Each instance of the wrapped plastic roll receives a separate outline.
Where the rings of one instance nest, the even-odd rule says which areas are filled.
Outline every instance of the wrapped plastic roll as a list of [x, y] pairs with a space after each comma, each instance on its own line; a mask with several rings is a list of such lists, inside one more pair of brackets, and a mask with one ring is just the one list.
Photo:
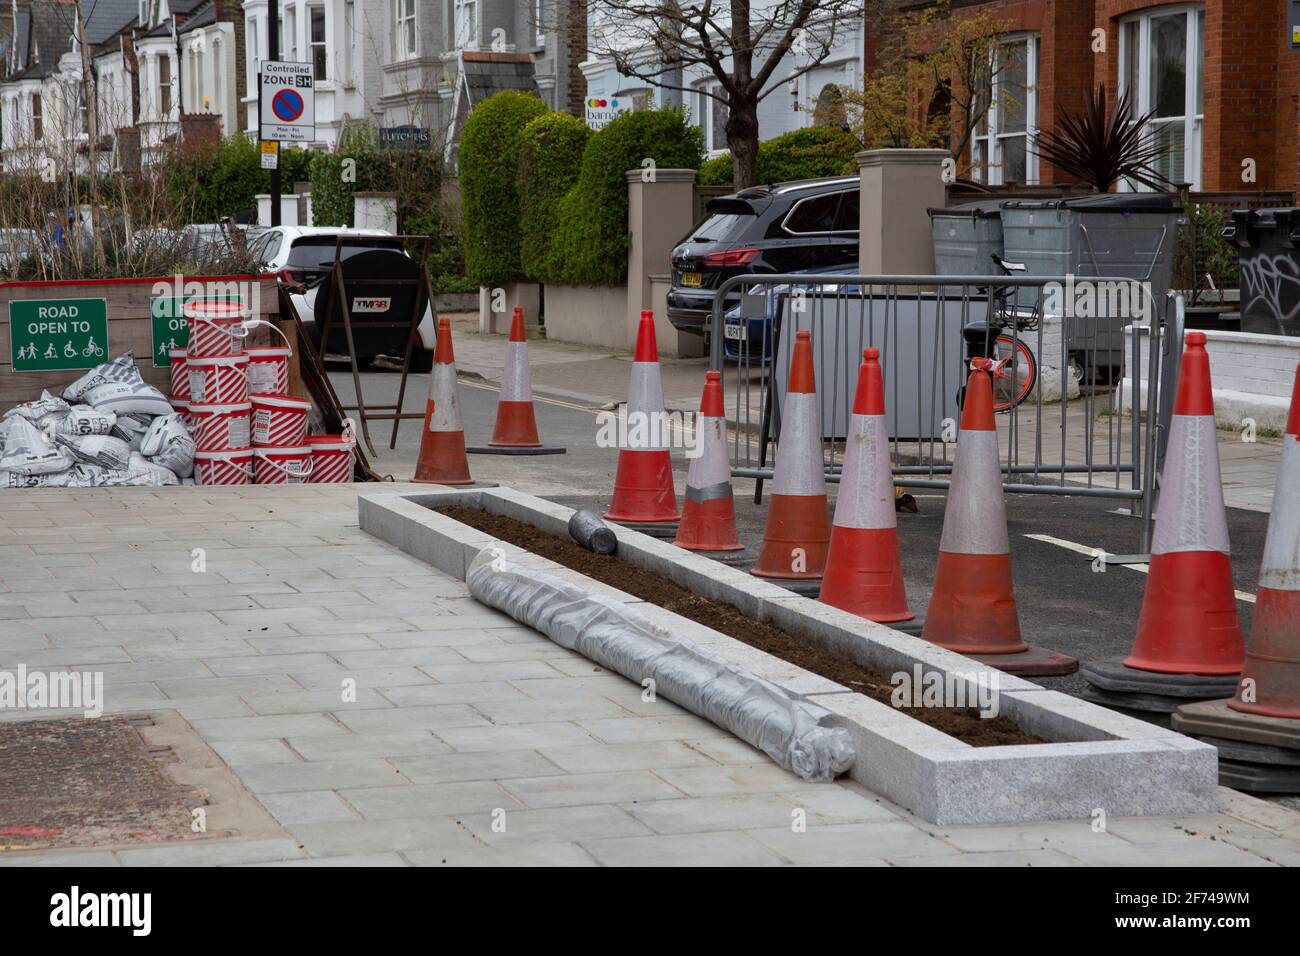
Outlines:
[[713, 657], [689, 641], [673, 637], [625, 605], [584, 591], [554, 575], [511, 563], [500, 548], [489, 546], [470, 564], [465, 580], [475, 598], [544, 634], [558, 644], [640, 684], [648, 678], [653, 680], [656, 693], [725, 729], [769, 755], [779, 765], [806, 780], [827, 781], [848, 770], [856, 756], [848, 731], [829, 725], [830, 712], [794, 696], [774, 684]]
[[599, 554], [611, 555], [616, 553], [618, 543], [615, 533], [598, 514], [589, 510], [579, 510], [572, 515], [568, 523], [568, 533], [575, 542], [584, 548]]

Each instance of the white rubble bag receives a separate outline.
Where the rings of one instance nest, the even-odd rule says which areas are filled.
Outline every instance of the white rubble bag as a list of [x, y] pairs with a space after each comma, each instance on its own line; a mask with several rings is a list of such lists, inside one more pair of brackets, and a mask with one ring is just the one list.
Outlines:
[[779, 686], [712, 657], [690, 641], [672, 638], [662, 628], [618, 602], [588, 593], [553, 575], [511, 563], [501, 549], [490, 545], [470, 565], [465, 580], [470, 591], [480, 603], [499, 609], [554, 641], [637, 683], [652, 678], [656, 693], [729, 731], [769, 755], [777, 764], [807, 780], [828, 781], [849, 769], [855, 758], [853, 743], [846, 729], [829, 726], [829, 711], [793, 696]]
[[131, 451], [126, 442], [111, 435], [71, 435], [55, 434], [55, 441], [69, 452], [78, 463], [92, 465], [108, 470], [125, 470], [130, 463]]
[[72, 455], [65, 449], [56, 446], [26, 417], [17, 415], [0, 421], [0, 466], [1, 470], [24, 476], [45, 475], [68, 470], [74, 463]]
[[110, 411], [121, 417], [129, 415], [143, 416], [169, 415], [173, 410], [167, 398], [156, 388], [141, 381], [136, 383], [105, 382], [92, 387], [84, 396], [85, 403], [93, 406], [100, 411]]
[[57, 433], [65, 435], [108, 435], [116, 422], [116, 415], [110, 411], [101, 411], [87, 405], [78, 404], [71, 407], [70, 411], [58, 424]]
[[[129, 464], [125, 472], [106, 479], [103, 484], [126, 484], [164, 486], [177, 485], [180, 479], [175, 471], [167, 466], [144, 456], [137, 452], [131, 452]], [[193, 471], [193, 459], [191, 454], [190, 471]]]
[[43, 430], [47, 425], [56, 424], [69, 412], [70, 408], [67, 402], [60, 398], [51, 394], [48, 390], [44, 390], [39, 399], [17, 405], [4, 413], [3, 419], [18, 417], [24, 418]]
[[131, 385], [144, 382], [136, 366], [133, 352], [128, 352], [92, 369], [64, 389], [63, 398], [68, 402], [85, 402], [85, 396], [92, 388], [107, 383], [119, 383]]
[[140, 443], [139, 453], [151, 462], [170, 470], [179, 478], [188, 477], [193, 474], [196, 445], [179, 413], [155, 417]]

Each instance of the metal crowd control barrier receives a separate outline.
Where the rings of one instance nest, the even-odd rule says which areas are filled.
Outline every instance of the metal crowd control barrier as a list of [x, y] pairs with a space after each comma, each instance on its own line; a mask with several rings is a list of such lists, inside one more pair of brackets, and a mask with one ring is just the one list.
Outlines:
[[[826, 480], [838, 481], [862, 348], [880, 348], [896, 485], [930, 489], [947, 489], [971, 354], [1006, 359], [997, 390], [1008, 406], [997, 416], [1005, 491], [1110, 498], [1129, 502], [1130, 513], [1141, 518], [1141, 550], [1148, 548], [1156, 484], [1171, 414], [1182, 336], [1182, 297], [1153, 300], [1147, 284], [1123, 277], [800, 275], [743, 275], [726, 280], [715, 292], [711, 324], [711, 367], [721, 370], [730, 425], [732, 476], [756, 479], [755, 502], [761, 501], [763, 481], [771, 479], [790, 354], [796, 331], [810, 329], [821, 409]], [[1098, 334], [1120, 314], [1135, 318], [1118, 367], [1112, 345]]]

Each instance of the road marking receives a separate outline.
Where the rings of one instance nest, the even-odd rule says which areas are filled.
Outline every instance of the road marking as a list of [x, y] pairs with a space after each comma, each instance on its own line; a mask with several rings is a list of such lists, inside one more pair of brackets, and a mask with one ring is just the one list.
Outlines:
[[[1023, 537], [1057, 546], [1091, 558], [1095, 558], [1107, 554], [1103, 549], [1090, 547], [1046, 534], [1027, 534]], [[1234, 593], [1237, 600], [1253, 604], [1256, 603], [1256, 595], [1236, 589]], [[1143, 573], [1149, 573], [1149, 564], [1125, 564], [1118, 566], [1128, 568]]]

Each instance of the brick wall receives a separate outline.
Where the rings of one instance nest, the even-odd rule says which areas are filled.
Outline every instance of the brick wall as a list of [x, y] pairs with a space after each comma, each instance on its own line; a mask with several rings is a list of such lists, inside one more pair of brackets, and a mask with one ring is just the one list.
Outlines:
[[[1291, 51], [1286, 42], [1286, 0], [1206, 0], [1204, 119], [1202, 135], [1202, 189], [1207, 190], [1300, 190], [1300, 51]], [[1051, 128], [1061, 111], [1079, 110], [1085, 90], [1104, 81], [1109, 101], [1114, 102], [1118, 79], [1119, 20], [1127, 15], [1168, 5], [1158, 0], [987, 0], [953, 0], [954, 17], [973, 16], [986, 11], [1009, 23], [1009, 30], [1039, 32], [1039, 127]], [[1242, 182], [1242, 160], [1255, 160], [1256, 182]], [[1105, 52], [1093, 53], [1092, 30], [1105, 29]], [[1045, 164], [1039, 181], [1056, 184], [1063, 178]], [[873, 51], [872, 19], [868, 19], [865, 57]]]

